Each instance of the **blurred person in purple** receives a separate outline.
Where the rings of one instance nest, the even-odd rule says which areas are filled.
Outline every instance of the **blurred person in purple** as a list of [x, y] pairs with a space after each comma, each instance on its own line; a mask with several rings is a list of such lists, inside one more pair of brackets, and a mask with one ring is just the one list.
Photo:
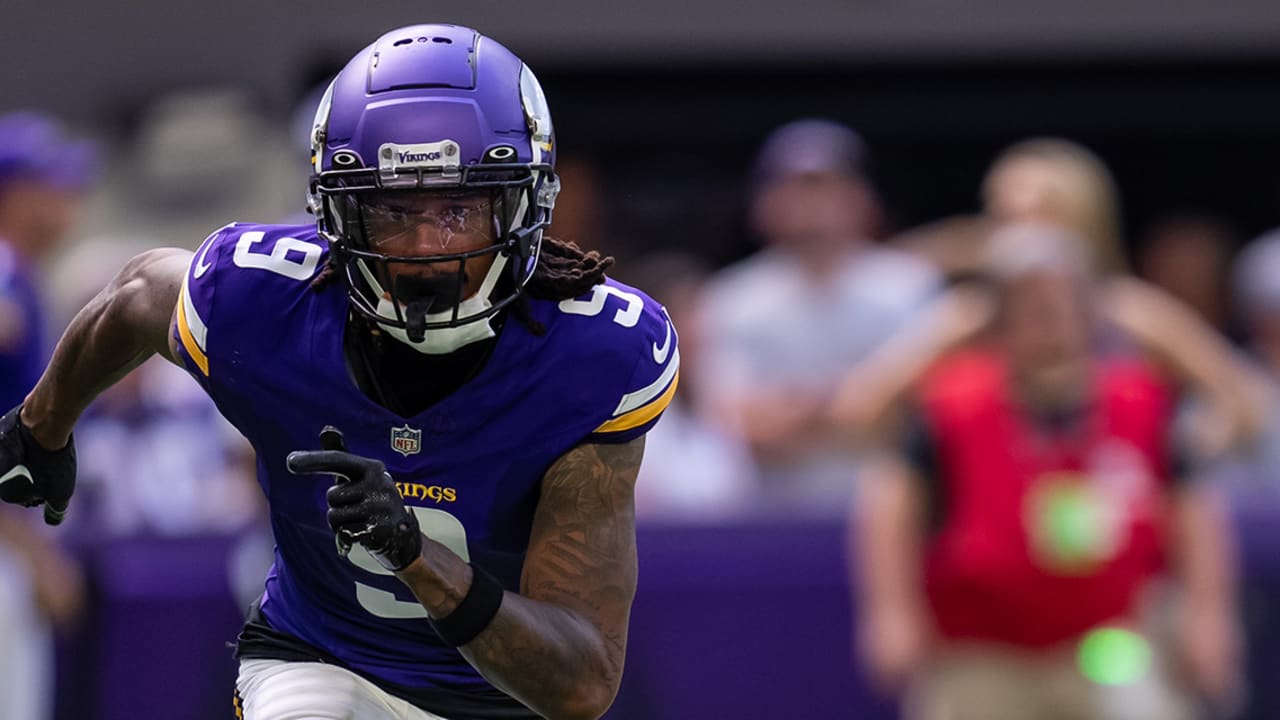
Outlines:
[[856, 454], [845, 438], [833, 432], [824, 413], [832, 387], [848, 367], [858, 362], [907, 320], [938, 287], [938, 276], [928, 265], [904, 253], [875, 245], [880, 217], [879, 199], [864, 172], [864, 141], [850, 128], [829, 120], [803, 119], [779, 127], [763, 143], [752, 174], [748, 225], [763, 247], [752, 256], [715, 274], [707, 284], [702, 318], [704, 352], [700, 370], [708, 402], [719, 422], [748, 440], [761, 469], [761, 506], [783, 511], [829, 512], [842, 506], [852, 489]]
[[[39, 274], [41, 261], [58, 250], [74, 222], [79, 201], [92, 176], [95, 149], [87, 143], [71, 140], [56, 120], [33, 111], [0, 115], [0, 402], [18, 403], [35, 384], [47, 360], [46, 313]], [[78, 568], [23, 515], [8, 507], [0, 509], [0, 649], [0, 718], [41, 720], [51, 715], [53, 682], [52, 628], [73, 622], [82, 603], [82, 582]], [[0, 472], [0, 484], [10, 477]]]
[[991, 294], [984, 284], [982, 263], [993, 229], [1010, 222], [1044, 222], [1071, 230], [1081, 243], [1099, 295], [1098, 313], [1112, 338], [1144, 354], [1169, 379], [1188, 392], [1190, 437], [1200, 456], [1218, 455], [1249, 440], [1259, 429], [1262, 414], [1256, 391], [1260, 378], [1230, 345], [1188, 306], [1155, 285], [1135, 277], [1127, 271], [1115, 184], [1104, 162], [1089, 150], [1074, 142], [1056, 138], [1036, 138], [1015, 143], [998, 156], [982, 182], [983, 213], [977, 217], [949, 219], [898, 237], [897, 244], [927, 258], [957, 283], [871, 357], [851, 369], [836, 394], [832, 409], [840, 424], [865, 431], [884, 422], [896, 399], [943, 353], [981, 337], [990, 327], [995, 312]]
[[20, 402], [39, 377], [51, 349], [46, 334], [47, 318], [38, 276], [40, 263], [58, 251], [76, 219], [77, 209], [92, 176], [95, 154], [93, 146], [83, 141], [73, 141], [53, 118], [33, 112], [20, 112], [0, 116], [0, 404], [6, 407]]
[[1231, 276], [1235, 310], [1245, 336], [1245, 344], [1267, 382], [1261, 393], [1266, 403], [1267, 413], [1261, 434], [1257, 441], [1232, 456], [1224, 471], [1232, 492], [1240, 501], [1238, 511], [1272, 514], [1280, 503], [1280, 230], [1272, 230], [1255, 239], [1241, 250], [1233, 266]]
[[[986, 268], [995, 295], [997, 317], [987, 342], [946, 356], [913, 388], [908, 437], [901, 449], [887, 444], [867, 472], [864, 502], [856, 504], [852, 526], [861, 656], [875, 678], [888, 690], [908, 689], [906, 708], [910, 720], [1178, 720], [1195, 716], [1179, 684], [1223, 708], [1238, 700], [1240, 659], [1234, 595], [1235, 557], [1216, 488], [1197, 482], [1190, 459], [1176, 435], [1174, 392], [1141, 356], [1109, 350], [1082, 241], [1055, 227], [1023, 224], [1004, 228], [991, 240]], [[1173, 649], [1158, 614], [1163, 579], [1172, 579], [1179, 602]]]

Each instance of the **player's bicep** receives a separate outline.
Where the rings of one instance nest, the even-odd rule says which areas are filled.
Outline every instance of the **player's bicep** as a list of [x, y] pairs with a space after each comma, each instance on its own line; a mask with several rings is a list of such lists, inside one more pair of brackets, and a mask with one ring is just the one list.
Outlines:
[[582, 444], [561, 457], [545, 474], [521, 582], [521, 594], [578, 612], [599, 628], [612, 648], [625, 644], [626, 623], [636, 585], [637, 567], [635, 539], [634, 487], [644, 448], [643, 436], [622, 444]]
[[180, 289], [191, 255], [189, 251], [173, 248], [160, 248], [139, 254], [128, 262], [104, 292], [111, 303], [120, 303], [124, 324], [119, 327], [121, 331], [132, 335], [141, 347], [171, 359], [171, 348], [168, 338], [173, 310], [178, 300]]

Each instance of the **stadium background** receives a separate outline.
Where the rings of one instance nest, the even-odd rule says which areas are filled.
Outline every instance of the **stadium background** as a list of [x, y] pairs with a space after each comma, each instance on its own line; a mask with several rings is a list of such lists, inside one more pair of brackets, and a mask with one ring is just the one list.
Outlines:
[[[664, 249], [691, 250], [722, 265], [754, 249], [743, 227], [747, 167], [768, 130], [795, 117], [817, 115], [844, 121], [863, 133], [892, 227], [902, 228], [977, 208], [977, 183], [996, 151], [1018, 138], [1050, 133], [1082, 141], [1106, 159], [1119, 182], [1131, 250], [1156, 219], [1191, 210], [1224, 219], [1240, 242], [1280, 223], [1280, 15], [1267, 0], [1132, 0], [1101, 2], [917, 0], [679, 2], [418, 3], [258, 2], [235, 0], [186, 6], [147, 0], [123, 4], [79, 2], [8, 3], [0, 31], [0, 111], [34, 107], [56, 113], [108, 147], [106, 183], [91, 202], [79, 238], [133, 234], [193, 247], [213, 225], [185, 228], [184, 219], [215, 211], [230, 218], [300, 211], [305, 163], [292, 124], [313, 88], [344, 58], [387, 28], [425, 20], [470, 24], [510, 46], [538, 71], [553, 109], [562, 155], [584, 163], [598, 186], [600, 245], [626, 260]], [[652, 520], [640, 528], [642, 575], [624, 691], [610, 718], [891, 717], [888, 704], [869, 695], [851, 662], [842, 518], [752, 517], [714, 523]], [[192, 537], [160, 543], [127, 537], [79, 544], [100, 582], [89, 622], [62, 657], [60, 717], [223, 718], [233, 670], [225, 646], [240, 616], [224, 573], [230, 540]], [[143, 177], [140, 141], [160, 98], [211, 90], [265, 132], [226, 136], [251, 145], [221, 149], [248, 162], [210, 168], [220, 148], [207, 136], [176, 142], [171, 167], [215, 180], [247, 170], [274, 179], [275, 194], [239, 212], [232, 197], [176, 197], [170, 210], [123, 211], [129, 177]], [[1239, 518], [1247, 569], [1243, 612], [1253, 653], [1250, 718], [1280, 717], [1275, 679], [1280, 671], [1280, 537], [1269, 514]]]

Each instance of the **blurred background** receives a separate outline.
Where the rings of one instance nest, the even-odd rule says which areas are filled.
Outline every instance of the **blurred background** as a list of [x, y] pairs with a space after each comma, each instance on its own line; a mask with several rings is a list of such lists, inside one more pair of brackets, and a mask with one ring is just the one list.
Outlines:
[[[307, 138], [319, 93], [348, 57], [390, 28], [423, 21], [468, 24], [506, 44], [538, 73], [555, 118], [563, 187], [553, 233], [617, 257], [616, 275], [666, 304], [679, 330], [684, 366], [680, 395], [652, 434], [637, 492], [641, 570], [623, 689], [609, 718], [1280, 718], [1280, 401], [1280, 178], [1280, 15], [1269, 0], [983, 0], [675, 2], [339, 2], [102, 3], [7, 3], [0, 32], [0, 386], [6, 409], [20, 401], [68, 320], [136, 252], [163, 244], [192, 248], [230, 220], [306, 222]], [[0, 515], [0, 718], [229, 718], [235, 669], [229, 646], [270, 562], [271, 540], [249, 450], [180, 371], [152, 361], [100, 399], [76, 430], [82, 470], [74, 517], [52, 534], [7, 510]]]

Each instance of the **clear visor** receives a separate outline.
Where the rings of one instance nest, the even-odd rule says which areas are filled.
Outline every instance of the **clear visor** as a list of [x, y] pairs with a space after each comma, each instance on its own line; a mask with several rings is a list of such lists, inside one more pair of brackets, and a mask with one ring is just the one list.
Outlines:
[[462, 192], [377, 194], [361, 200], [361, 211], [366, 233], [367, 249], [389, 256], [413, 257], [442, 253], [465, 252], [494, 244], [497, 234], [493, 197], [489, 191]]

